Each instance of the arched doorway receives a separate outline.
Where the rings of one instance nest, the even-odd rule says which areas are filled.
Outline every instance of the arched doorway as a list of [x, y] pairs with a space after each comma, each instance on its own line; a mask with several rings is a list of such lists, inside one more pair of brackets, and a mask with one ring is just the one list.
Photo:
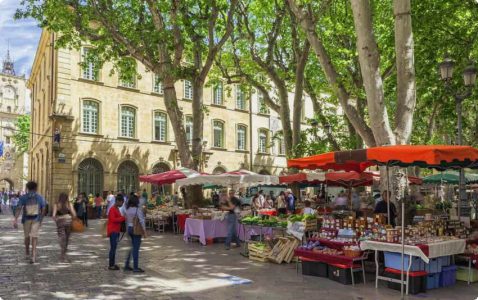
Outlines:
[[217, 166], [216, 169], [215, 167], [212, 174], [214, 175], [218, 175], [221, 174], [226, 173], [226, 172], [225, 168], [221, 166]]
[[7, 178], [4, 178], [0, 180], [0, 192], [4, 190], [7, 191], [13, 191], [14, 189], [14, 185], [13, 181]]
[[103, 192], [104, 172], [103, 166], [98, 160], [91, 158], [87, 158], [80, 163], [78, 167], [78, 186], [77, 193], [86, 193], [86, 195], [92, 194], [95, 195]]
[[139, 174], [139, 170], [137, 166], [134, 162], [130, 161], [125, 161], [119, 165], [117, 173], [117, 185], [118, 191], [122, 191], [127, 194], [137, 191], [139, 186], [138, 180]]
[[265, 169], [263, 169], [259, 171], [259, 174], [262, 175], [271, 175], [270, 172]]
[[[152, 193], [159, 192], [159, 193], [171, 195], [172, 191], [172, 187], [170, 184], [161, 186], [155, 185], [153, 183], [152, 188]], [[163, 162], [162, 162], [155, 164], [152, 169], [152, 174], [157, 174], [169, 171], [171, 170], [169, 165]]]

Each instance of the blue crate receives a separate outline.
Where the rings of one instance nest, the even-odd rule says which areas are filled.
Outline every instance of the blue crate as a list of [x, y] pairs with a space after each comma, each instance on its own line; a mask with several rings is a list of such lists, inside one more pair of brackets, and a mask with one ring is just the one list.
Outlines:
[[[398, 270], [402, 270], [401, 257], [401, 253], [387, 252], [384, 253], [385, 262], [385, 266], [386, 268], [390, 268]], [[414, 272], [419, 271], [424, 271], [425, 269], [425, 265], [422, 259], [419, 257], [412, 256], [412, 262], [411, 266], [410, 271]], [[408, 267], [410, 256], [408, 255], [404, 255], [404, 270], [406, 271]]]
[[451, 256], [442, 256], [444, 257], [439, 257], [440, 263], [442, 267], [446, 266], [450, 266], [451, 264]]
[[440, 275], [440, 273], [435, 273], [431, 274], [431, 273], [427, 275], [427, 290], [434, 289], [439, 287]]
[[441, 274], [440, 272], [439, 286], [442, 287], [452, 286], [456, 284], [456, 274], [457, 268], [454, 264], [449, 266], [444, 266], [442, 269]]
[[433, 258], [431, 259], [430, 259], [428, 264], [425, 264], [425, 271], [428, 273], [440, 273], [442, 268], [441, 261], [441, 259], [439, 258]]

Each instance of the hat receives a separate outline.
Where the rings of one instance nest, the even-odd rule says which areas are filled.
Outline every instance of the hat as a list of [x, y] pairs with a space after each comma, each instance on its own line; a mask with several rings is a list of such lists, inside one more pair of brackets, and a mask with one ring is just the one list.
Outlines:
[[292, 193], [292, 191], [289, 187], [289, 189], [286, 189], [287, 194], [288, 193]]

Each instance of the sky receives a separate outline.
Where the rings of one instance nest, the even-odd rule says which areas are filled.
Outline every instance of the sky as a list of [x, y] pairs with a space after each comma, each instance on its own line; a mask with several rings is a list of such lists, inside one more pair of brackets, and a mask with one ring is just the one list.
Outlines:
[[35, 54], [41, 31], [34, 20], [14, 20], [13, 16], [17, 8], [20, 8], [20, 0], [0, 0], [0, 57], [2, 62], [5, 57], [7, 52], [8, 44], [10, 49], [10, 54], [15, 63], [15, 70], [17, 75], [25, 75], [28, 79]]

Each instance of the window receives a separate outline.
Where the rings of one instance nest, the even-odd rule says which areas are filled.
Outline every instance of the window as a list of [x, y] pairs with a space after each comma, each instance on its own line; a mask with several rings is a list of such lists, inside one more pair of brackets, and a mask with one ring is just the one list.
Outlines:
[[98, 78], [98, 71], [94, 63], [91, 58], [92, 57], [88, 57], [88, 52], [91, 50], [88, 48], [83, 48], [82, 53], [82, 78], [84, 79], [96, 81]]
[[10, 113], [11, 113], [12, 109], [11, 110], [11, 106], [7, 106], [7, 112]]
[[269, 109], [266, 105], [263, 93], [259, 91], [258, 94], [258, 110], [260, 114], [268, 114], [270, 113]]
[[80, 163], [78, 167], [78, 186], [77, 193], [86, 193], [87, 195], [91, 194], [102, 193], [104, 189], [103, 188], [103, 180], [104, 170], [101, 163], [97, 160], [92, 158], [87, 158]]
[[98, 103], [93, 101], [88, 100], [84, 100], [83, 103], [83, 110], [82, 112], [83, 114], [82, 118], [83, 122], [82, 131], [85, 133], [98, 133], [98, 127], [99, 121], [98, 117], [99, 107]]
[[135, 113], [136, 113], [134, 108], [123, 106], [125, 107], [121, 107], [121, 130], [120, 135], [121, 137], [134, 138], [135, 136]]
[[188, 144], [191, 144], [193, 136], [193, 120], [192, 116], [186, 116], [185, 119], [185, 126], [186, 136], [186, 140]]
[[247, 127], [244, 125], [238, 125], [237, 128], [237, 150], [246, 150], [247, 132]]
[[164, 92], [162, 82], [161, 83], [160, 78], [156, 73], [153, 77], [153, 91], [154, 93], [163, 94]]
[[285, 155], [285, 142], [284, 138], [280, 137], [277, 141], [278, 145], [278, 154], [281, 155]]
[[160, 112], [155, 112], [154, 115], [154, 137], [155, 141], [166, 142], [167, 140], [167, 117], [166, 113]]
[[240, 85], [236, 85], [235, 92], [236, 90], [236, 108], [240, 110], [246, 110], [245, 95], [245, 94], [241, 86]]
[[213, 136], [214, 140], [213, 143], [213, 147], [220, 148], [224, 148], [224, 124], [223, 122], [218, 120], [214, 120], [213, 123]]
[[118, 166], [117, 175], [117, 190], [122, 191], [127, 195], [138, 190], [139, 184], [138, 180], [139, 178], [139, 170], [137, 166], [134, 162], [130, 161], [125, 161]]
[[136, 86], [136, 79], [135, 81], [136, 73], [136, 62], [132, 59], [128, 59], [124, 61], [125, 67], [132, 71], [130, 75], [130, 73], [124, 73], [120, 72], [119, 76], [120, 82], [120, 86], [128, 88], [135, 88]]
[[193, 94], [191, 81], [185, 80], [184, 83], [184, 99], [192, 100], [192, 94]]
[[220, 82], [214, 87], [213, 94], [213, 104], [218, 105], [223, 105], [223, 86], [222, 82]]
[[6, 141], [5, 141], [7, 145], [11, 144], [11, 137], [9, 136], [7, 136], [5, 137]]
[[259, 132], [259, 147], [258, 152], [261, 153], [267, 153], [267, 148], [268, 134], [267, 130], [261, 129]]

